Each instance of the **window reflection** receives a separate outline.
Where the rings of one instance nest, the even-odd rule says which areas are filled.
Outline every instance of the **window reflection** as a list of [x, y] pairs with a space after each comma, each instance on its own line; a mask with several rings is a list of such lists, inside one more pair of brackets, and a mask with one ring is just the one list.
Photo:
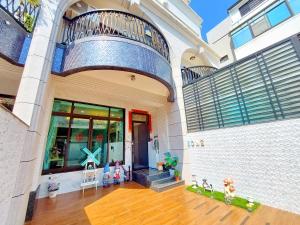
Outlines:
[[83, 147], [89, 149], [92, 153], [100, 148], [100, 154], [95, 155], [100, 163], [100, 167], [104, 166], [107, 162], [123, 161], [124, 149], [124, 109], [80, 103], [75, 103], [63, 100], [55, 100], [53, 106], [53, 111], [50, 123], [45, 153], [43, 169], [44, 173], [50, 173], [60, 172], [77, 169], [82, 169], [81, 163], [87, 158], [87, 154], [82, 151]]
[[123, 121], [111, 121], [110, 124], [110, 133], [109, 137], [110, 141], [109, 150], [109, 162], [121, 161], [123, 160], [123, 156], [124, 138], [124, 125]]
[[46, 170], [51, 169], [62, 168], [64, 165], [64, 158], [66, 151], [69, 122], [70, 118], [68, 117], [56, 116], [52, 116], [50, 123], [50, 128], [48, 133], [48, 137], [46, 145], [46, 149], [43, 169]]

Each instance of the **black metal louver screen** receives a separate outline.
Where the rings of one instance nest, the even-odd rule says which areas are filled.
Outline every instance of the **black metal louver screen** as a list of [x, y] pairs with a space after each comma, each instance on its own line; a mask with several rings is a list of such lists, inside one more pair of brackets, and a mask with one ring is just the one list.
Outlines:
[[270, 48], [220, 70], [210, 75], [193, 82], [183, 87], [184, 100], [185, 104], [187, 124], [189, 132], [213, 129], [272, 121], [300, 117], [300, 42], [295, 35], [294, 37], [284, 41]]
[[263, 2], [266, 0], [249, 0], [249, 1], [240, 7], [239, 9], [241, 16], [243, 16], [250, 12], [251, 11]]

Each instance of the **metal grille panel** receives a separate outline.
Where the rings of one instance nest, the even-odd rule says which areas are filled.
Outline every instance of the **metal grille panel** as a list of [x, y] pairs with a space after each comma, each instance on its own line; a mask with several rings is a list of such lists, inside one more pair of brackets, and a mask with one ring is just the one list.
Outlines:
[[299, 54], [300, 42], [296, 35], [269, 48], [217, 71], [207, 76], [201, 76], [187, 84], [183, 88], [188, 130], [190, 132], [251, 124], [300, 117], [300, 58]]

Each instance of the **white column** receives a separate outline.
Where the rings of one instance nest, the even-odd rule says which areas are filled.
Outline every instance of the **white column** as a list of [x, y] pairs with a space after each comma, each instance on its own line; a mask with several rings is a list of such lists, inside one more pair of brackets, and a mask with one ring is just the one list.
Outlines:
[[173, 53], [173, 57], [171, 57], [171, 62], [176, 95], [176, 99], [174, 103], [171, 103], [168, 111], [168, 115], [169, 145], [171, 152], [179, 157], [179, 168], [181, 171], [182, 178], [188, 183], [191, 181], [190, 166], [191, 166], [190, 162], [188, 150], [185, 141], [185, 137], [187, 134], [186, 121], [184, 105], [182, 88], [181, 67], [181, 57], [183, 52], [178, 51], [175, 53]]
[[56, 43], [56, 36], [61, 15], [61, 9], [59, 8], [60, 0], [53, 0], [51, 1], [42, 1], [41, 9], [33, 36], [27, 59], [25, 65], [17, 95], [13, 113], [26, 123], [29, 127], [26, 136], [26, 140], [24, 146], [19, 146], [23, 150], [20, 162], [18, 174], [15, 187], [13, 200], [11, 205], [8, 225], [16, 225], [23, 224], [28, 203], [29, 193], [32, 189], [33, 176], [33, 172], [39, 169], [40, 165], [37, 165], [37, 158], [40, 157], [39, 151], [45, 151], [38, 148], [43, 140], [41, 135], [43, 125], [42, 121], [45, 120], [45, 105], [47, 102], [47, 97], [45, 94], [48, 88], [48, 83], [51, 71], [52, 59]]

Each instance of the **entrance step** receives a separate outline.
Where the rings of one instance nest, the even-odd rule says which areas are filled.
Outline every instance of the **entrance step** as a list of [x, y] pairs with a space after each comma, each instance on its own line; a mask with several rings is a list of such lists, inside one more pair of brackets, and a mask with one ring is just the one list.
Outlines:
[[174, 177], [169, 177], [162, 179], [153, 181], [150, 188], [155, 191], [158, 192], [162, 192], [171, 189], [175, 187], [180, 186], [185, 184], [185, 182], [184, 180], [176, 181]]
[[165, 178], [170, 177], [169, 171], [159, 171], [155, 169], [140, 169], [142, 170], [137, 170], [132, 172], [132, 180], [146, 187], [150, 187], [152, 182], [158, 180]]

